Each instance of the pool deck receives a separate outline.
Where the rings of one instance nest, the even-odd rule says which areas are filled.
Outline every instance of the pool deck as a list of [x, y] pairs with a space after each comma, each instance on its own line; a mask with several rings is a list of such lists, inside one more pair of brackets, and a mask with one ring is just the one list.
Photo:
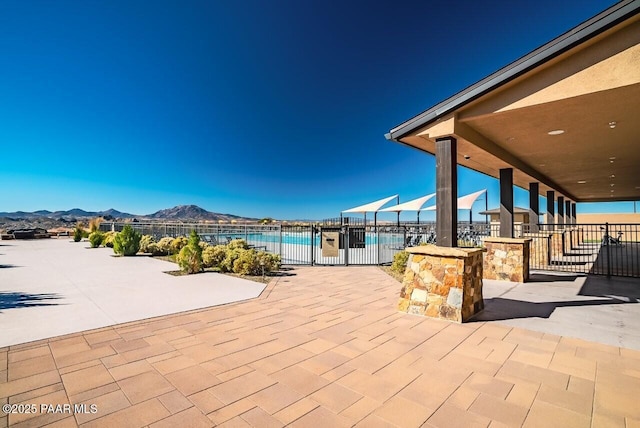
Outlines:
[[[545, 298], [527, 287], [551, 288], [550, 302], [582, 300], [557, 289], [558, 281], [522, 284], [486, 283], [488, 321], [455, 324], [396, 312], [399, 284], [377, 267], [301, 267], [273, 280], [257, 299], [106, 327], [0, 349], [0, 403], [36, 404], [37, 413], [0, 416], [0, 426], [129, 426], [134, 427], [215, 426], [276, 426], [501, 427], [506, 426], [543, 427], [640, 426], [640, 350], [598, 343], [599, 332], [590, 341], [543, 331], [544, 322], [552, 326], [554, 313], [575, 311], [581, 313], [608, 305], [629, 310], [631, 319], [640, 318], [640, 306], [636, 302], [545, 306], [543, 311], [527, 315], [541, 332], [506, 324], [523, 319], [510, 317], [505, 303], [494, 299], [518, 292], [522, 301]], [[85, 413], [48, 412], [39, 405], [70, 404], [87, 404]], [[570, 330], [585, 316], [573, 316]], [[584, 292], [585, 284], [579, 284], [577, 292]]]

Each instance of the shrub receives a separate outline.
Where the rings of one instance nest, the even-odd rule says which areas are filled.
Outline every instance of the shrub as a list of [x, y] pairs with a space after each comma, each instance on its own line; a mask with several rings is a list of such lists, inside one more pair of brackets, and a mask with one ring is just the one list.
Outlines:
[[89, 225], [89, 229], [91, 233], [98, 231], [99, 229], [100, 223], [104, 220], [101, 218], [94, 218], [90, 220]]
[[402, 251], [395, 254], [392, 262], [391, 269], [396, 272], [403, 274], [405, 272], [409, 256], [409, 253], [405, 251]]
[[80, 242], [82, 239], [84, 234], [84, 230], [80, 224], [77, 224], [74, 230], [73, 237], [74, 241], [76, 242]]
[[246, 250], [235, 248], [231, 248], [230, 249], [228, 245], [225, 251], [225, 257], [219, 265], [221, 272], [234, 272], [234, 263], [240, 256], [241, 252], [246, 251]]
[[247, 243], [245, 240], [241, 239], [234, 239], [229, 243], [227, 244], [227, 248], [230, 249], [238, 249], [245, 250], [249, 248]]
[[141, 237], [140, 233], [134, 230], [130, 225], [126, 224], [122, 231], [117, 234], [114, 239], [114, 246], [113, 248], [115, 253], [125, 256], [133, 256], [139, 251], [140, 247], [140, 243]]
[[233, 272], [238, 274], [245, 275], [257, 275], [260, 270], [260, 267], [256, 251], [252, 249], [250, 250], [240, 250], [238, 258], [235, 259], [233, 263]]
[[140, 252], [145, 253], [149, 253], [152, 251], [149, 251], [149, 247], [152, 243], [156, 243], [153, 237], [149, 235], [144, 235], [141, 237], [140, 244]]
[[157, 243], [153, 242], [147, 246], [147, 252], [153, 255], [154, 256], [161, 255], [163, 254], [160, 250]]
[[176, 237], [172, 242], [169, 250], [171, 254], [175, 254], [179, 253], [181, 249], [185, 247], [188, 243], [188, 241], [186, 237], [180, 236], [182, 237]]
[[102, 232], [96, 230], [89, 235], [89, 240], [91, 248], [96, 248], [100, 246], [103, 243], [104, 235]]
[[211, 267], [219, 267], [225, 258], [226, 254], [226, 247], [223, 245], [218, 245], [214, 246], [208, 246], [204, 249], [202, 254], [204, 267], [210, 268]]
[[109, 231], [103, 234], [103, 245], [110, 248], [113, 248], [113, 242], [116, 235], [116, 232], [112, 231]]
[[168, 237], [164, 237], [160, 239], [160, 240], [157, 244], [157, 248], [160, 253], [164, 255], [168, 255], [171, 250], [171, 248], [174, 238]]
[[262, 267], [264, 267], [264, 273], [268, 273], [278, 271], [281, 266], [281, 257], [278, 255], [269, 253], [265, 251], [261, 251], [257, 253], [258, 262], [261, 267], [260, 274], [262, 274]]
[[199, 235], [194, 231], [191, 232], [188, 242], [188, 244], [181, 249], [177, 257], [177, 261], [182, 271], [186, 272], [190, 274], [201, 272], [203, 267], [202, 253], [202, 249], [199, 244], [200, 240]]

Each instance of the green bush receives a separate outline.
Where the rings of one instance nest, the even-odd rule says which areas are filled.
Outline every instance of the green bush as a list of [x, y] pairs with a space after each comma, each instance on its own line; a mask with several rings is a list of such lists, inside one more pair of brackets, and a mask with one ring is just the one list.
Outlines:
[[203, 268], [202, 249], [199, 244], [200, 240], [199, 235], [194, 231], [191, 232], [187, 245], [182, 248], [181, 249], [177, 257], [177, 261], [182, 271], [191, 274], [201, 272]]
[[89, 235], [89, 240], [91, 248], [96, 248], [100, 246], [103, 243], [104, 235], [102, 232], [96, 230]]
[[174, 240], [174, 238], [170, 237], [164, 237], [160, 239], [160, 240], [157, 244], [157, 248], [160, 254], [164, 255], [168, 255], [171, 250], [172, 244]]
[[160, 250], [157, 243], [153, 242], [147, 246], [147, 252], [154, 256], [163, 255], [163, 254]]
[[84, 233], [84, 229], [80, 226], [82, 225], [76, 225], [73, 235], [73, 239], [75, 242], [79, 242], [82, 240]]
[[150, 253], [149, 247], [152, 243], [156, 243], [153, 237], [149, 235], [144, 235], [141, 237], [140, 244], [140, 252], [143, 253]]
[[112, 231], [109, 231], [103, 234], [103, 245], [110, 248], [113, 248], [113, 242], [116, 235], [116, 232]]
[[409, 253], [405, 251], [402, 251], [395, 254], [391, 267], [393, 271], [403, 274], [405, 272], [409, 256]]
[[246, 241], [242, 239], [234, 239], [229, 243], [227, 244], [227, 248], [230, 249], [236, 249], [245, 250], [249, 248], [249, 247]]
[[265, 251], [261, 251], [257, 253], [258, 262], [261, 267], [260, 274], [262, 274], [262, 267], [264, 267], [264, 273], [268, 273], [278, 271], [281, 266], [281, 257], [278, 255], [269, 253]]
[[114, 246], [113, 248], [115, 253], [125, 256], [131, 256], [136, 255], [140, 248], [140, 243], [141, 237], [140, 233], [134, 230], [130, 225], [126, 224], [122, 231], [117, 234], [114, 239]]
[[220, 267], [221, 263], [222, 263], [226, 256], [226, 246], [222, 245], [217, 245], [215, 246], [208, 246], [204, 249], [202, 254], [204, 267], [208, 268], [215, 267]]
[[259, 263], [256, 251], [252, 249], [248, 250], [240, 250], [238, 257], [234, 260], [233, 265], [233, 272], [238, 274], [245, 275], [257, 275], [261, 272]]
[[172, 241], [170, 246], [170, 250], [169, 250], [171, 254], [178, 254], [182, 248], [184, 248], [188, 243], [188, 241], [186, 237], [180, 236], [182, 237], [177, 237]]
[[231, 248], [230, 249], [228, 245], [225, 250], [225, 257], [219, 265], [221, 272], [234, 272], [234, 265], [235, 261], [239, 258], [242, 252], [247, 250], [235, 248]]

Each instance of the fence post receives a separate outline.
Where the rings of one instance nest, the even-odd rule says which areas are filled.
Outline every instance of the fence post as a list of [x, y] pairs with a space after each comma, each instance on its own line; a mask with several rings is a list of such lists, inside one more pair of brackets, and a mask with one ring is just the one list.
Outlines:
[[314, 264], [314, 232], [315, 226], [313, 225], [311, 225], [310, 230], [310, 261], [312, 267]]
[[[381, 257], [380, 250], [380, 234], [378, 228], [373, 229], [375, 230], [374, 237], [375, 235], [377, 249], [376, 252], [377, 256], [377, 260], [376, 260], [378, 265], [381, 265], [381, 260], [380, 262]], [[366, 233], [365, 235], [365, 246], [366, 244]]]
[[349, 266], [349, 225], [346, 225], [345, 228], [344, 244], [345, 258], [344, 257], [345, 262], [345, 266]]
[[611, 277], [611, 255], [610, 246], [611, 248], [610, 241], [609, 228], [609, 224], [607, 221], [605, 224], [605, 236], [603, 240], [605, 242], [603, 246], [606, 246], [607, 256], [607, 277]]
[[278, 225], [279, 232], [278, 247], [278, 254], [280, 255], [281, 259], [283, 258], [282, 249], [282, 224]]

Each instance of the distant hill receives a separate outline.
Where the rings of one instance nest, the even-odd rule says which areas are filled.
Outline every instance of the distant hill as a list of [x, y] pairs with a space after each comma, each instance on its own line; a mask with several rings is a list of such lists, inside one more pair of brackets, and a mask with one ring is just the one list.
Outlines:
[[206, 221], [231, 220], [238, 220], [255, 221], [255, 218], [246, 218], [235, 215], [210, 212], [196, 205], [182, 205], [171, 208], [165, 209], [147, 215], [137, 215], [119, 211], [115, 209], [111, 208], [105, 211], [86, 211], [79, 208], [75, 208], [64, 211], [56, 211], [40, 210], [33, 212], [26, 212], [22, 211], [12, 212], [0, 212], [0, 217], [17, 220], [65, 219], [63, 220], [102, 217], [107, 217], [117, 219], [125, 219], [134, 218], [154, 220]]
[[155, 219], [180, 220], [197, 220], [201, 221], [206, 220], [213, 221], [224, 220], [228, 221], [233, 219], [256, 220], [256, 219], [243, 218], [235, 215], [210, 212], [196, 205], [180, 205], [175, 207], [158, 211], [144, 217]]

